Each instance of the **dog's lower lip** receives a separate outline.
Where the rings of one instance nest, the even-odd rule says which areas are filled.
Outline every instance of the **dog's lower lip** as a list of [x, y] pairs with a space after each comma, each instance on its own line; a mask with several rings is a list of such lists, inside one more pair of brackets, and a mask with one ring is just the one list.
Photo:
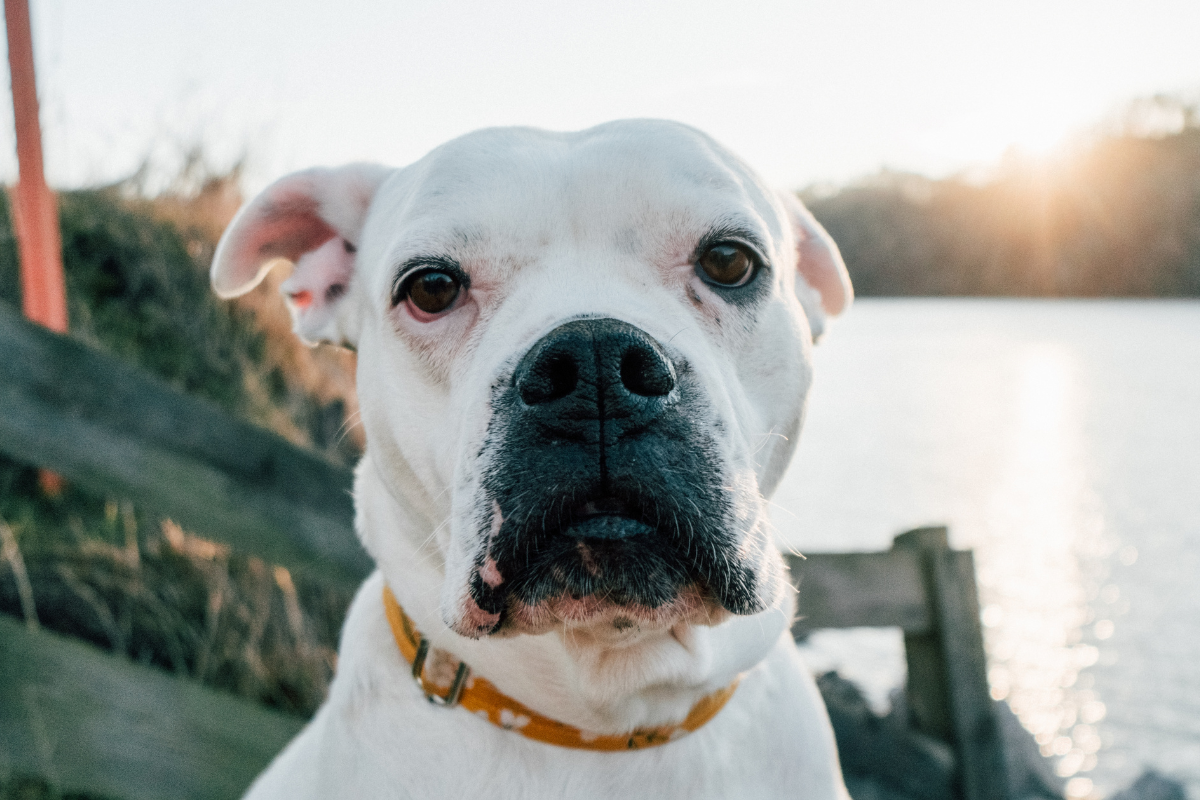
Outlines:
[[575, 516], [582, 519], [599, 516], [632, 517], [628, 505], [624, 502], [615, 498], [602, 498], [589, 501], [580, 506]]
[[650, 533], [652, 528], [637, 519], [617, 514], [596, 514], [579, 519], [566, 528], [567, 535], [582, 541], [590, 539], [619, 540]]
[[581, 540], [592, 539], [618, 540], [650, 532], [651, 528], [642, 521], [627, 502], [613, 497], [600, 497], [584, 503], [576, 508], [569, 523], [564, 527], [564, 533]]

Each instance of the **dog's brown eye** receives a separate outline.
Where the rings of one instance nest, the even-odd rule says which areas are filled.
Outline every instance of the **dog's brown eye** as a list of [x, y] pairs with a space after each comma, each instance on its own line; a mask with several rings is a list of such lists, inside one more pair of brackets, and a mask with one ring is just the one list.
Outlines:
[[709, 281], [722, 286], [738, 286], [747, 282], [753, 273], [754, 261], [746, 251], [736, 245], [723, 243], [712, 246], [704, 252], [700, 259], [700, 266]]
[[461, 286], [459, 280], [449, 273], [437, 270], [429, 270], [420, 273], [407, 283], [407, 298], [417, 309], [428, 314], [437, 314], [449, 308], [458, 296]]

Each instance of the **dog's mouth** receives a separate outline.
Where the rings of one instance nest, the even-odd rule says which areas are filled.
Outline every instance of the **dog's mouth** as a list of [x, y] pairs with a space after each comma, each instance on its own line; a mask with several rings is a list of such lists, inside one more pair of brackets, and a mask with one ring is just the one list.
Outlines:
[[587, 501], [577, 505], [571, 510], [561, 534], [583, 540], [618, 541], [654, 533], [654, 527], [644, 521], [646, 516], [637, 505], [618, 498], [609, 496]]
[[703, 548], [689, 538], [696, 533], [685, 521], [671, 515], [649, 497], [598, 495], [575, 502], [553, 503], [527, 521], [503, 520], [472, 574], [470, 592], [485, 634], [507, 629], [517, 632], [541, 632], [557, 625], [576, 626], [606, 625], [618, 631], [670, 626], [682, 620], [711, 624], [725, 617], [724, 608], [712, 591], [699, 554]]

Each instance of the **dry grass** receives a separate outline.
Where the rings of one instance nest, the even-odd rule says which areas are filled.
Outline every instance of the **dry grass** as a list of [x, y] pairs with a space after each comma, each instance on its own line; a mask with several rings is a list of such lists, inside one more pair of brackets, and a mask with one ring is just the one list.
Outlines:
[[[12, 547], [5, 550], [7, 564], [0, 566], [0, 611], [97, 644], [112, 651], [295, 714], [310, 715], [323, 700], [336, 663], [336, 640], [350, 595], [347, 590], [294, 579], [285, 568], [269, 566], [258, 558], [239, 556], [223, 546], [189, 535], [169, 520], [158, 523], [137, 513], [130, 504], [109, 504], [112, 521], [125, 532], [126, 542], [120, 545], [84, 535], [73, 541], [14, 555]], [[22, 600], [21, 571], [27, 575], [32, 597]]]

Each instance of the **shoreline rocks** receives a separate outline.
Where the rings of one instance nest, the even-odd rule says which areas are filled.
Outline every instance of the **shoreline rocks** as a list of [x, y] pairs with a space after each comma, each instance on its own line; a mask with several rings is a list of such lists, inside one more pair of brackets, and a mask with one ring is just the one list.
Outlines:
[[[832, 671], [819, 676], [816, 682], [828, 709], [837, 742], [846, 783], [853, 800], [958, 800], [957, 767], [954, 751], [949, 745], [912, 729], [907, 722], [903, 694], [895, 695], [891, 710], [881, 717], [872, 711], [857, 686]], [[1007, 780], [1010, 800], [1064, 800], [1064, 781], [1055, 774], [1051, 760], [1042, 757], [1032, 736], [1025, 730], [1007, 704], [1001, 701], [995, 704], [1005, 748]], [[1127, 788], [1110, 796], [1108, 800], [1188, 800], [1183, 785], [1150, 769]]]

